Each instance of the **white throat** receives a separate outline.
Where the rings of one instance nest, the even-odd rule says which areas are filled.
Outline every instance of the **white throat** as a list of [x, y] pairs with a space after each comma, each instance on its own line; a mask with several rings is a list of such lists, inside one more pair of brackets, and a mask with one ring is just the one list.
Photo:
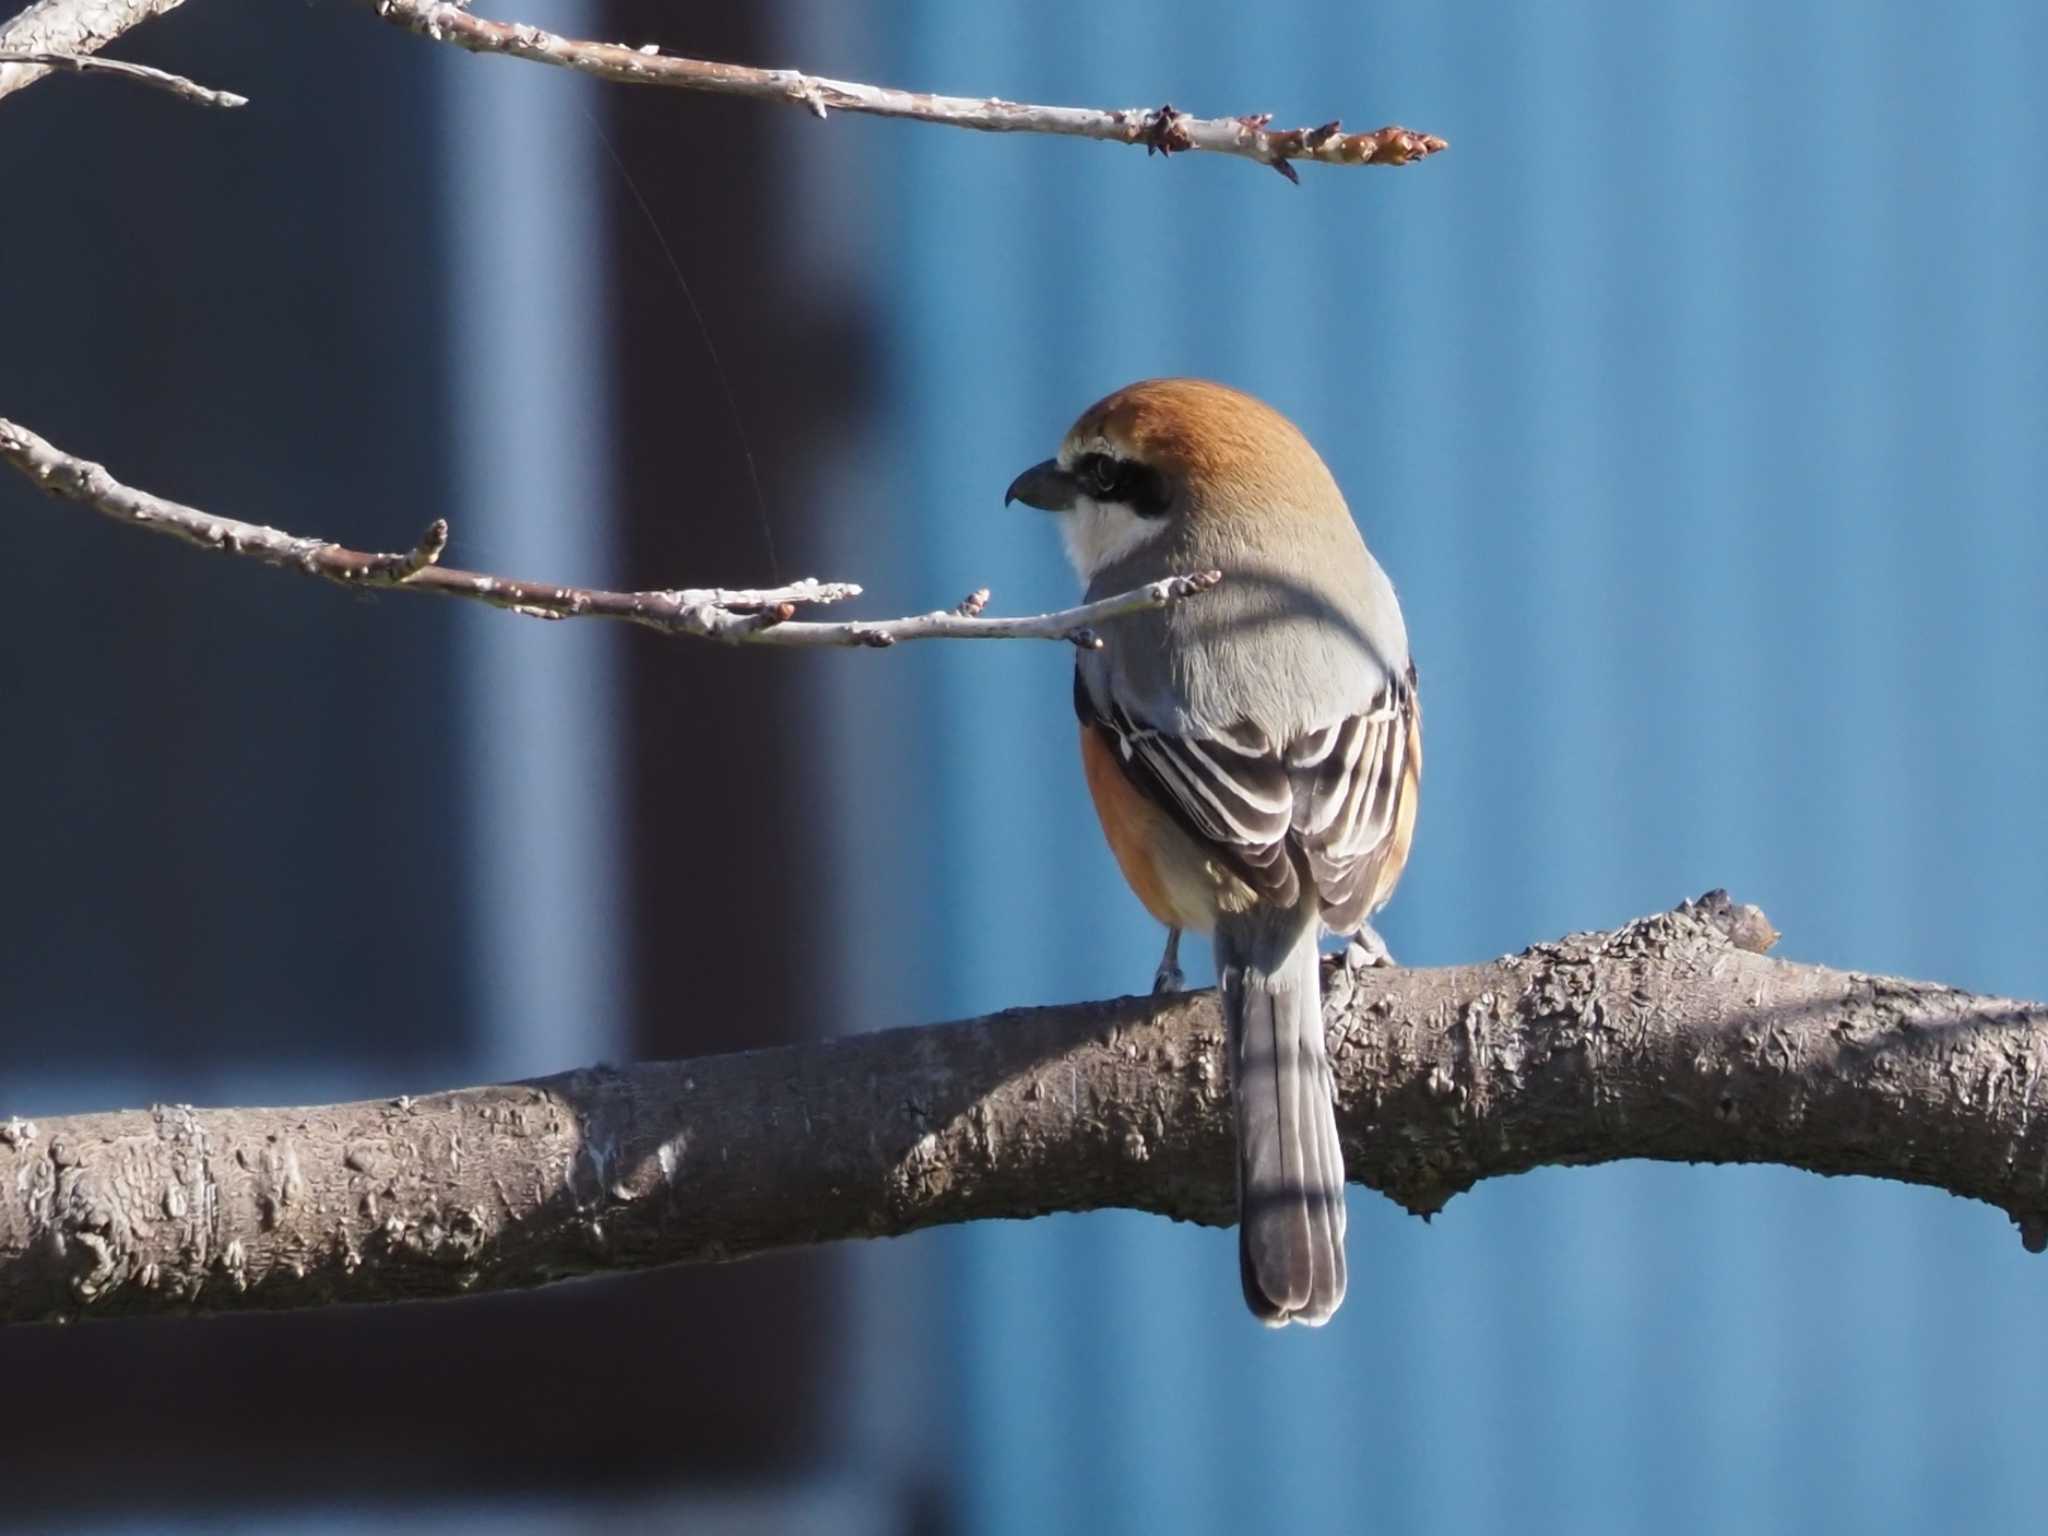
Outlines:
[[1077, 498], [1072, 508], [1060, 515], [1062, 534], [1070, 561], [1085, 587], [1103, 568], [1120, 561], [1158, 538], [1165, 530], [1167, 519], [1140, 517], [1122, 503], [1099, 503], [1084, 495]]

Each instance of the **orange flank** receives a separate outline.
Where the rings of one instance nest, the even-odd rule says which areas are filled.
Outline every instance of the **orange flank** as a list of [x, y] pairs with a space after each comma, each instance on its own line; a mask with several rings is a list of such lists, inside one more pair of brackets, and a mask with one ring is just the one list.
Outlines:
[[1081, 753], [1086, 782], [1107, 842], [1128, 884], [1154, 919], [1169, 927], [1185, 926], [1174, 910], [1166, 883], [1154, 855], [1166, 836], [1177, 832], [1168, 815], [1132, 785], [1103, 731], [1085, 722], [1080, 728]]

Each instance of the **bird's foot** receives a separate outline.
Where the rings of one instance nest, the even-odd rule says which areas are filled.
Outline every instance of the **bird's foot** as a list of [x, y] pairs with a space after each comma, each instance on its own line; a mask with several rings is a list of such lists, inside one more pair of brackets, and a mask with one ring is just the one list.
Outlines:
[[1185, 989], [1185, 977], [1178, 964], [1179, 929], [1170, 929], [1165, 951], [1156, 971], [1152, 989], [1153, 996], [1162, 996], [1180, 992]]

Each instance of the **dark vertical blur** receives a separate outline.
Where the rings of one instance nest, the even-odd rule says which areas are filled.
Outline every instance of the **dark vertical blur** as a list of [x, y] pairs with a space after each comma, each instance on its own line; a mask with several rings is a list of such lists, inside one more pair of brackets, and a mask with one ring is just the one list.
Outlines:
[[[766, 585], [805, 575], [809, 510], [798, 502], [807, 464], [853, 400], [848, 317], [815, 313], [780, 241], [794, 215], [780, 165], [778, 109], [742, 101], [625, 89], [603, 97], [604, 122], [623, 174], [613, 179], [616, 437], [625, 562], [645, 585]], [[779, 1043], [820, 1032], [828, 988], [810, 912], [817, 854], [809, 848], [803, 683], [814, 657], [678, 645], [635, 633], [628, 654], [630, 824], [627, 837], [640, 968], [634, 1048], [641, 1057], [675, 1057]], [[736, 1266], [670, 1271], [620, 1283], [629, 1311], [618, 1345], [720, 1385], [714, 1393], [667, 1394], [650, 1429], [669, 1453], [702, 1470], [774, 1468], [818, 1453], [836, 1303], [828, 1258], [802, 1255]], [[767, 7], [680, 8], [652, 0], [609, 0], [600, 34], [698, 57], [765, 64], [770, 31]]]
[[[448, 614], [424, 600], [366, 601], [99, 524], [0, 477], [0, 564], [34, 577], [14, 584], [1, 634], [0, 1100], [26, 1112], [240, 1096], [252, 1083], [339, 1084], [354, 1093], [444, 1087], [473, 1058], [480, 1025], [457, 958], [466, 943]], [[166, 496], [367, 546], [403, 547], [446, 496], [451, 468], [441, 430], [456, 360], [435, 275], [446, 269], [436, 95], [447, 70], [534, 67], [466, 57], [381, 25], [355, 6], [191, 7], [115, 49], [255, 100], [243, 113], [203, 113], [135, 88], [59, 77], [0, 104], [0, 412]], [[0, 1483], [12, 1517], [801, 1478], [818, 1456], [835, 1294], [823, 1264], [801, 1256], [465, 1304], [0, 1333]], [[620, 91], [604, 99], [604, 128], [687, 274], [720, 364], [632, 193], [611, 198], [615, 283], [591, 307], [615, 331], [626, 581], [737, 584], [803, 573], [801, 509], [792, 504], [807, 447], [848, 392], [848, 322], [797, 303], [774, 235], [786, 215], [763, 118], [771, 109], [664, 92]], [[811, 1030], [819, 988], [803, 919], [798, 667], [787, 658], [634, 639], [630, 646], [623, 806], [641, 970], [632, 1050], [643, 1057], [765, 1045]], [[681, 17], [656, 4], [611, 6], [597, 30], [720, 58], [756, 59], [762, 18], [754, 7]], [[780, 572], [765, 552], [763, 516], [785, 549]]]

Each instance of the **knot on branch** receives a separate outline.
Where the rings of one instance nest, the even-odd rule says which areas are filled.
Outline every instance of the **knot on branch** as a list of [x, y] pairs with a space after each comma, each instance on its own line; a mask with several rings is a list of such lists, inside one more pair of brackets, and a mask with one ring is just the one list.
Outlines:
[[1193, 139], [1185, 127], [1184, 122], [1188, 115], [1173, 107], [1171, 103], [1166, 103], [1146, 116], [1141, 127], [1140, 141], [1146, 145], [1149, 156], [1154, 153], [1169, 156], [1174, 153], [1190, 151], [1195, 147]]
[[1735, 949], [1749, 954], [1764, 955], [1781, 936], [1757, 906], [1736, 902], [1725, 889], [1715, 889], [1665, 912], [1634, 919], [1607, 933], [1577, 933], [1556, 941], [1530, 946], [1521, 959], [1594, 961], [1661, 958], [1690, 945]]
[[1602, 954], [1619, 958], [1662, 954], [1686, 940], [1700, 940], [1757, 955], [1765, 954], [1781, 936], [1757, 906], [1735, 902], [1725, 889], [1714, 889], [1667, 912], [1636, 920], [1615, 931], [1602, 947]]

